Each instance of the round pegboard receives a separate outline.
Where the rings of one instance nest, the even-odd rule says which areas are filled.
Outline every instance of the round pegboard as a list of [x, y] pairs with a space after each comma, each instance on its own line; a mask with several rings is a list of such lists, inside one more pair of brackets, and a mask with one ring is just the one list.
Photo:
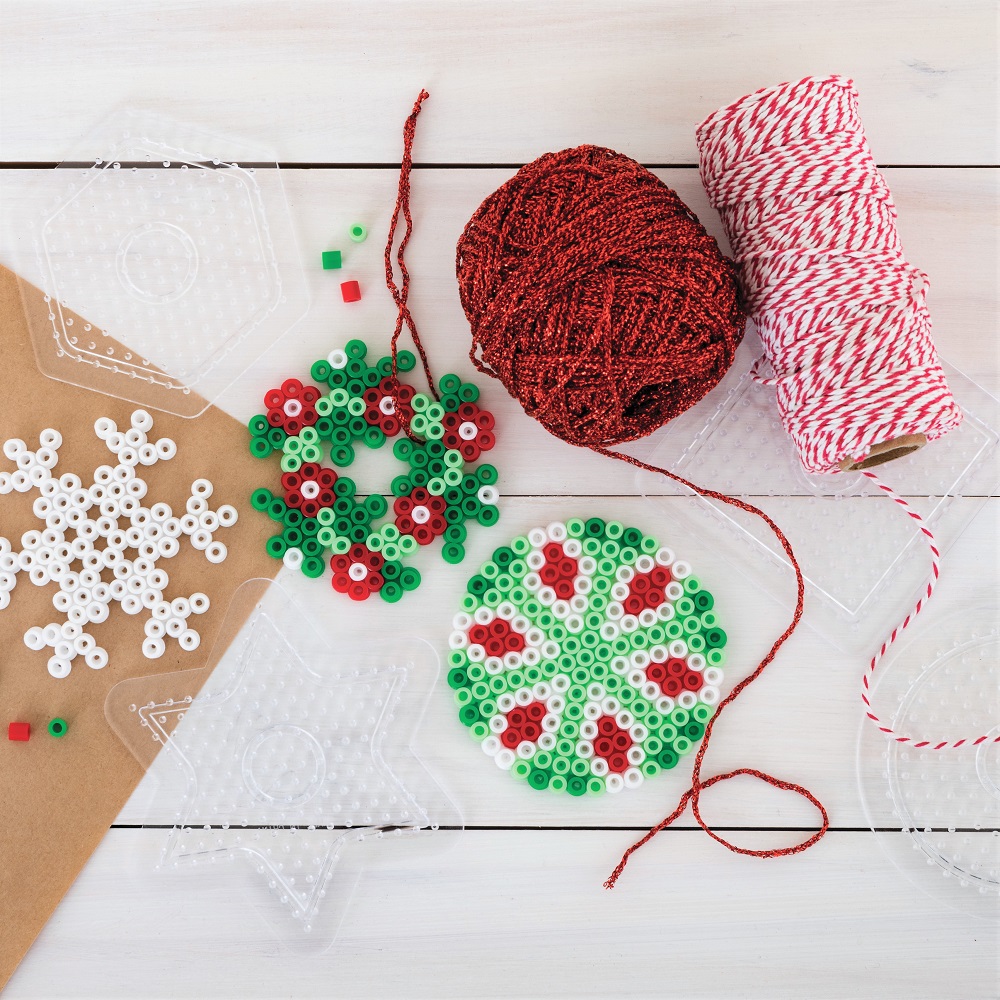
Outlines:
[[865, 718], [859, 738], [857, 760], [860, 789], [871, 827], [890, 858], [920, 887], [959, 908], [988, 917], [1000, 918], [1000, 744], [993, 739], [1000, 734], [1000, 618], [997, 607], [978, 607], [964, 611], [920, 635], [880, 666], [880, 677], [872, 701], [884, 715], [890, 713], [893, 730], [918, 740], [987, 736], [977, 744], [972, 740], [958, 749], [935, 750], [888, 740]]

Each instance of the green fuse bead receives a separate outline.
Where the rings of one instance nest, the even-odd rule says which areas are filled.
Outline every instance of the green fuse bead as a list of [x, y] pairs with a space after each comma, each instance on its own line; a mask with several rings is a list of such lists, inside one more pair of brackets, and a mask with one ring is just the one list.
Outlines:
[[727, 641], [727, 634], [721, 629], [716, 627], [709, 630], [703, 635], [707, 646], [713, 649], [718, 649], [724, 647]]
[[287, 549], [287, 544], [285, 538], [280, 535], [270, 537], [265, 544], [265, 549], [268, 555], [274, 558], [281, 559]]
[[254, 437], [250, 439], [249, 446], [250, 453], [255, 457], [260, 459], [267, 458], [274, 450], [267, 437]]
[[315, 579], [323, 574], [325, 567], [324, 561], [319, 557], [315, 555], [308, 555], [302, 562], [301, 570], [305, 576]]
[[459, 564], [465, 557], [465, 550], [463, 546], [457, 543], [449, 543], [443, 547], [442, 554], [445, 561], [450, 564]]
[[250, 499], [251, 504], [254, 509], [260, 511], [266, 511], [274, 498], [271, 492], [265, 488], [259, 488], [252, 493]]

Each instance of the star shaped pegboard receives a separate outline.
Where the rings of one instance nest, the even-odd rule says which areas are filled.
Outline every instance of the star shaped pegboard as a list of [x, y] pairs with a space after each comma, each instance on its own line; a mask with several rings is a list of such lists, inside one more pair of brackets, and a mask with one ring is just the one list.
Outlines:
[[159, 747], [184, 777], [184, 793], [173, 797], [176, 818], [158, 865], [164, 869], [230, 862], [268, 888], [283, 914], [276, 928], [287, 937], [322, 937], [333, 924], [328, 895], [349, 895], [350, 885], [337, 888], [333, 877], [340, 867], [347, 883], [356, 877], [359, 863], [341, 864], [350, 846], [373, 836], [381, 841], [460, 825], [455, 808], [413, 754], [410, 742], [437, 666], [434, 651], [418, 639], [403, 639], [380, 644], [325, 643], [279, 585], [265, 589], [255, 580], [234, 602], [234, 616], [251, 596], [256, 604], [239, 634], [198, 692], [196, 671], [128, 681], [111, 692], [107, 713], [111, 723], [141, 761]]

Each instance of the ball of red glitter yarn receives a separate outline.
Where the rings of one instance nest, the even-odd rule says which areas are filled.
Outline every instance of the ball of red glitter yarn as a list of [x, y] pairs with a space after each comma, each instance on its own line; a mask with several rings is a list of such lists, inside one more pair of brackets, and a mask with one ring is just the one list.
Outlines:
[[728, 371], [745, 329], [745, 314], [739, 302], [735, 267], [676, 193], [634, 160], [606, 148], [587, 145], [544, 155], [527, 165], [483, 202], [465, 228], [457, 246], [457, 272], [461, 301], [472, 329], [474, 363], [498, 379], [527, 412], [558, 437], [579, 445], [609, 445], [645, 436], [701, 399]]

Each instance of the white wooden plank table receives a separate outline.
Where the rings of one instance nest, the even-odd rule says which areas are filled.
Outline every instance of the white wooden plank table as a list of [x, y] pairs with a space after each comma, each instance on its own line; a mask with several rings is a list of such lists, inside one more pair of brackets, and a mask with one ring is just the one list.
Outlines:
[[[836, 71], [855, 78], [872, 147], [894, 191], [907, 256], [931, 275], [935, 339], [943, 355], [994, 394], [998, 392], [996, 9], [992, 2], [768, 2], [359, 3], [5, 2], [0, 5], [0, 263], [14, 262], [20, 236], [1, 221], [73, 143], [118, 106], [138, 105], [261, 141], [278, 152], [311, 283], [313, 310], [222, 401], [233, 414], [246, 419], [270, 374], [297, 372], [339, 339], [357, 332], [372, 341], [392, 329], [392, 302], [380, 290], [381, 244], [394, 198], [402, 122], [421, 86], [432, 92], [419, 124], [413, 185], [412, 306], [437, 371], [470, 372], [467, 333], [454, 282], [454, 243], [474, 208], [524, 161], [584, 141], [611, 146], [653, 167], [721, 238], [697, 178], [694, 127], [709, 111], [760, 86]], [[712, 843], [686, 817], [637, 855], [614, 893], [600, 886], [622, 849], [671, 805], [687, 783], [680, 770], [618, 797], [575, 801], [531, 793], [488, 764], [456, 722], [448, 693], [434, 692], [424, 726], [428, 762], [453, 790], [468, 827], [451, 851], [431, 860], [400, 860], [364, 876], [335, 947], [325, 955], [293, 955], [223, 886], [194, 897], [152, 870], [168, 824], [145, 783], [140, 787], [10, 983], [6, 997], [530, 996], [995, 997], [1000, 991], [998, 927], [947, 908], [902, 877], [867, 828], [854, 773], [862, 662], [803, 628], [719, 728], [707, 772], [752, 765], [809, 786], [831, 809], [832, 831], [813, 851], [774, 863], [738, 858]], [[576, 513], [620, 518], [654, 534], [667, 531], [658, 509], [640, 497], [632, 470], [554, 441], [493, 386], [484, 387], [503, 427], [495, 457], [505, 498], [501, 526], [472, 538], [464, 567], [436, 565], [431, 582], [396, 608], [331, 609], [326, 593], [284, 574], [281, 579], [337, 637], [392, 625], [442, 648], [465, 578], [503, 537]], [[814, 818], [801, 801], [734, 782], [705, 809], [735, 840], [760, 846], [794, 842]], [[734, 637], [730, 663], [752, 664], [783, 625], [786, 612], [731, 572], [710, 538], [688, 539], [701, 574], [726, 591]], [[995, 595], [998, 499], [993, 498], [951, 550], [929, 615], [941, 615]], [[347, 314], [334, 281], [314, 267], [320, 251], [356, 217], [369, 221], [371, 236], [353, 272], [366, 289], [365, 300]]]

